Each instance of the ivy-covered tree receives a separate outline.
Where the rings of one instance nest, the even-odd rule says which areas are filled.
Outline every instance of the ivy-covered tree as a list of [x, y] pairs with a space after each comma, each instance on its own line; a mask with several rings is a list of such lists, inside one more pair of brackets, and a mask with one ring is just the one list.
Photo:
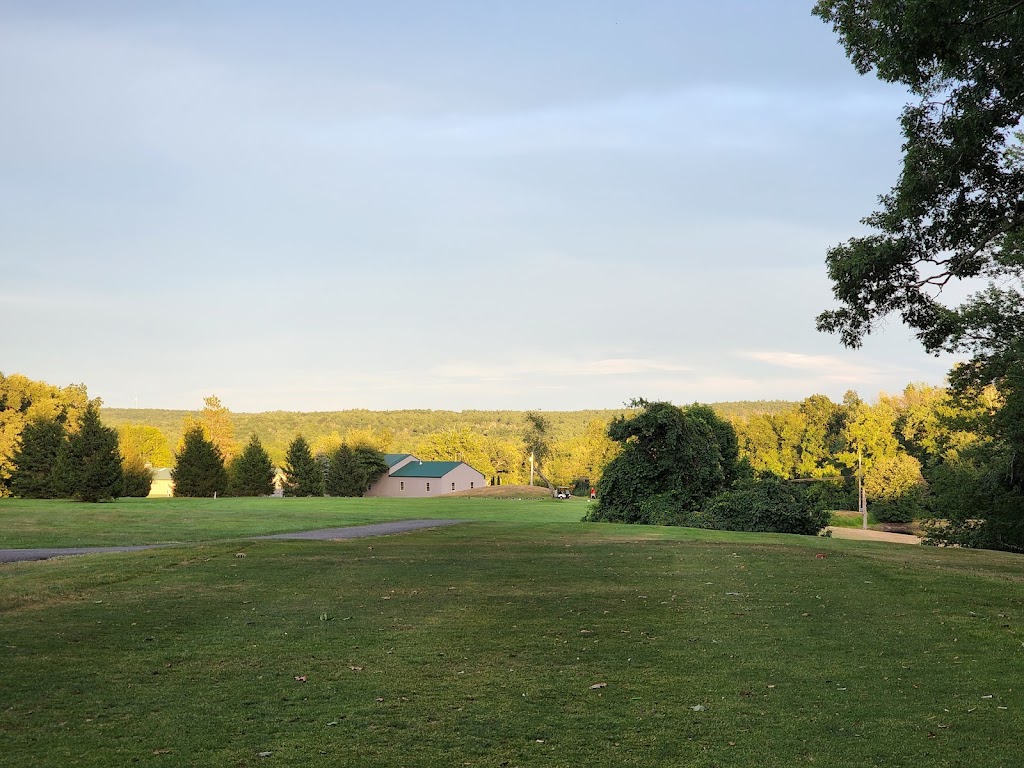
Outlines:
[[234, 496], [251, 497], [272, 495], [274, 488], [274, 468], [270, 458], [257, 436], [253, 435], [241, 453], [231, 461], [228, 472], [229, 478], [228, 494]]
[[707, 414], [702, 408], [685, 410], [666, 402], [648, 402], [637, 399], [635, 415], [615, 419], [608, 428], [609, 437], [621, 444], [621, 451], [605, 468], [598, 486], [598, 503], [588, 518], [598, 521], [657, 524], [686, 524], [689, 515], [699, 509], [706, 500], [726, 487], [726, 478], [735, 472], [735, 456], [724, 459], [720, 440], [735, 446], [735, 435], [729, 440], [709, 426]]
[[20, 443], [12, 458], [12, 473], [10, 479], [10, 488], [13, 495], [23, 498], [56, 498], [61, 495], [55, 483], [54, 473], [60, 448], [66, 439], [64, 426], [52, 419], [40, 419], [27, 424], [22, 431]]
[[228, 478], [223, 459], [215, 445], [204, 437], [204, 432], [200, 426], [193, 426], [183, 437], [182, 446], [176, 457], [176, 464], [172, 472], [175, 497], [209, 497], [223, 494], [227, 491]]
[[283, 490], [285, 496], [308, 497], [316, 497], [324, 495], [324, 477], [322, 467], [315, 459], [308, 442], [300, 434], [289, 445], [285, 460]]
[[116, 430], [103, 426], [100, 420], [98, 401], [91, 401], [81, 415], [78, 431], [71, 433], [61, 445], [54, 471], [55, 484], [65, 495], [77, 500], [87, 502], [98, 502], [113, 501], [123, 494], [123, 471]]

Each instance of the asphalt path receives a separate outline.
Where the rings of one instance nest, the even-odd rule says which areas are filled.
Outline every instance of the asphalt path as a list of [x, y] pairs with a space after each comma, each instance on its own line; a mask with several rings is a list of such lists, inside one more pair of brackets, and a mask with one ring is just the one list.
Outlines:
[[[247, 538], [263, 540], [328, 540], [351, 539], [384, 535], [456, 524], [466, 521], [446, 519], [428, 519], [426, 520], [407, 520], [357, 526], [322, 529], [253, 537]], [[176, 545], [172, 544], [155, 544], [151, 545], [103, 547], [16, 549], [0, 549], [0, 563], [41, 560], [58, 557], [119, 552], [131, 552]]]

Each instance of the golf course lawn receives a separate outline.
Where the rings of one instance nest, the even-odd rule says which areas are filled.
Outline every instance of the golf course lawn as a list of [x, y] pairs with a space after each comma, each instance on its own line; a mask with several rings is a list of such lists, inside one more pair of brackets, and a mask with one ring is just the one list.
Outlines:
[[[1024, 558], [1009, 554], [802, 537], [579, 523], [586, 502], [474, 499], [400, 501], [385, 499], [140, 500], [96, 505], [0, 500], [0, 548], [188, 542], [168, 548], [0, 565], [0, 764], [27, 766], [798, 766], [1017, 766], [1024, 746]], [[466, 524], [379, 538], [342, 541], [250, 541], [249, 535], [410, 518], [461, 518]]]

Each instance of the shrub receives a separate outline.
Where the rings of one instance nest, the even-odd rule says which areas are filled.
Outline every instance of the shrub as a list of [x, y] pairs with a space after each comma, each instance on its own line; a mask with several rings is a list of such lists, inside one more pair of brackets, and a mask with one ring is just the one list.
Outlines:
[[723, 530], [788, 533], [810, 535], [815, 535], [828, 524], [829, 514], [825, 507], [797, 485], [776, 478], [742, 482], [735, 489], [721, 493], [709, 500], [703, 510], [704, 519], [700, 521], [702, 526]]

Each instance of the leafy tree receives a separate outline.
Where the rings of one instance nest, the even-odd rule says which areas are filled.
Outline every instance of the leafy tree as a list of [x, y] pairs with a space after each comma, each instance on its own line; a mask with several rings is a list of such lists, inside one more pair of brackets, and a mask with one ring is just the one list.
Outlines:
[[526, 426], [523, 437], [529, 461], [532, 459], [534, 469], [537, 475], [548, 487], [553, 497], [556, 493], [556, 489], [552, 482], [545, 475], [542, 468], [551, 454], [550, 435], [550, 421], [543, 415], [534, 411], [528, 411], [524, 417]]
[[433, 433], [425, 437], [416, 447], [413, 453], [422, 460], [439, 461], [462, 461], [489, 477], [495, 475], [495, 469], [491, 462], [485, 441], [475, 432], [465, 427]]
[[321, 467], [314, 457], [307, 441], [300, 435], [295, 438], [288, 447], [284, 467], [284, 480], [283, 487], [284, 495], [300, 497], [322, 496], [324, 492], [324, 475]]
[[176, 463], [172, 473], [174, 485], [174, 497], [209, 497], [223, 494], [227, 491], [228, 479], [222, 455], [215, 445], [205, 437], [202, 428], [197, 425], [188, 430], [183, 437], [182, 446], [176, 456]]
[[100, 422], [98, 401], [91, 401], [81, 415], [78, 430], [71, 433], [61, 445], [53, 473], [55, 484], [64, 494], [79, 501], [90, 502], [113, 501], [123, 493], [123, 478], [122, 459], [119, 451], [116, 431]]
[[[888, 314], [897, 313], [930, 352], [955, 351], [972, 353], [972, 361], [953, 370], [950, 379], [956, 392], [969, 392], [995, 382], [1004, 398], [1001, 410], [990, 419], [994, 430], [989, 455], [977, 469], [988, 474], [980, 483], [991, 503], [975, 512], [983, 522], [969, 523], [970, 542], [998, 542], [999, 548], [1024, 549], [1024, 535], [1014, 541], [1012, 531], [1024, 531], [1018, 500], [1024, 493], [1024, 269], [1024, 158], [1019, 130], [1024, 112], [1024, 4], [1007, 0], [819, 0], [813, 12], [834, 26], [857, 70], [865, 74], [873, 69], [881, 79], [905, 85], [918, 100], [904, 108], [901, 121], [904, 138], [902, 171], [896, 186], [880, 199], [881, 208], [863, 221], [874, 231], [829, 250], [827, 267], [840, 308], [820, 314], [818, 328], [839, 334], [844, 344], [855, 348]], [[958, 304], [942, 304], [939, 292], [958, 283], [967, 288], [968, 298]], [[989, 523], [1000, 533], [987, 539], [983, 529]], [[987, 281], [987, 287], [970, 294], [977, 280]]]
[[197, 426], [202, 429], [204, 437], [216, 446], [225, 463], [229, 463], [238, 451], [238, 445], [234, 437], [234, 429], [230, 410], [222, 404], [218, 397], [212, 395], [204, 398], [204, 407], [197, 420], [191, 413], [186, 415], [182, 424], [182, 439], [178, 447], [179, 453], [183, 447], [185, 435]]
[[269, 456], [257, 436], [253, 435], [241, 453], [230, 462], [228, 469], [229, 482], [228, 491], [229, 495], [245, 497], [268, 496], [274, 493], [274, 467]]
[[54, 474], [58, 455], [66, 437], [64, 426], [52, 419], [41, 419], [27, 423], [21, 434], [20, 446], [16, 450], [12, 458], [13, 471], [10, 478], [10, 489], [13, 495], [23, 498], [55, 498], [61, 495], [56, 485]]
[[128, 423], [117, 426], [120, 453], [127, 459], [132, 458], [154, 467], [167, 467], [173, 465], [173, 456], [167, 438], [159, 428], [142, 424], [135, 424]]
[[606, 466], [598, 488], [598, 503], [589, 516], [590, 520], [633, 523], [686, 524], [690, 514], [701, 507], [704, 501], [725, 488], [727, 472], [718, 436], [709, 424], [703, 409], [683, 410], [669, 403], [638, 400], [635, 404], [638, 410], [632, 417], [615, 419], [608, 428], [609, 436], [621, 445], [620, 453]]
[[122, 496], [132, 498], [144, 498], [149, 495], [152, 485], [152, 473], [150, 468], [138, 457], [133, 458], [125, 457], [122, 464], [124, 484]]
[[39, 420], [52, 420], [66, 427], [77, 423], [79, 414], [85, 409], [88, 401], [85, 385], [76, 385], [60, 388], [41, 381], [35, 381], [19, 374], [5, 375], [0, 372], [0, 497], [9, 495], [8, 481], [13, 468], [11, 463], [13, 455], [18, 446], [22, 431], [28, 423]]

